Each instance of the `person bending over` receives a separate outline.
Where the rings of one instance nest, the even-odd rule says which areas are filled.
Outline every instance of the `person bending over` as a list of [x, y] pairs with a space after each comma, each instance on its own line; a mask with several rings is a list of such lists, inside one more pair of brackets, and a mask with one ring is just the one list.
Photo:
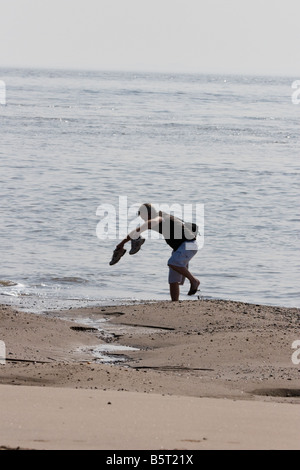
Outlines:
[[125, 252], [124, 245], [131, 240], [132, 244], [130, 254], [136, 254], [142, 245], [146, 240], [139, 235], [148, 230], [153, 230], [163, 235], [166, 242], [173, 250], [172, 254], [168, 261], [169, 271], [170, 296], [172, 301], [178, 301], [180, 294], [180, 286], [183, 286], [186, 277], [190, 282], [190, 289], [188, 293], [189, 297], [197, 293], [201, 282], [189, 272], [189, 262], [198, 253], [198, 245], [196, 239], [196, 233], [192, 231], [191, 225], [185, 225], [183, 221], [174, 216], [161, 211], [157, 212], [153, 205], [146, 203], [140, 207], [138, 214], [144, 221], [144, 223], [128, 234], [126, 238], [117, 245], [115, 252], [119, 259]]

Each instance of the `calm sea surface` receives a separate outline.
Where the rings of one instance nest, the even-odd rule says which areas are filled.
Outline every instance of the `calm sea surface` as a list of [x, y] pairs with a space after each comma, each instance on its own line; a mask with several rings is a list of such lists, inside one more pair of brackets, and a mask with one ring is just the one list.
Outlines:
[[[292, 104], [292, 82], [298, 78], [195, 75], [114, 73], [0, 69], [0, 79], [6, 83], [6, 106], [0, 105], [0, 224], [1, 230], [0, 301], [36, 311], [79, 305], [107, 304], [146, 299], [160, 300], [169, 298], [167, 281], [170, 250], [163, 240], [148, 240], [137, 255], [125, 257], [113, 268], [108, 264], [117, 241], [97, 239], [96, 228], [100, 219], [96, 212], [99, 205], [110, 204], [118, 210], [119, 197], [127, 198], [128, 207], [145, 202], [160, 204], [205, 204], [205, 225], [202, 237], [203, 247], [191, 264], [191, 271], [201, 279], [201, 296], [211, 299], [228, 299], [283, 306], [300, 307], [299, 210], [300, 138], [300, 105]], [[187, 284], [182, 291], [182, 299], [187, 298]]]

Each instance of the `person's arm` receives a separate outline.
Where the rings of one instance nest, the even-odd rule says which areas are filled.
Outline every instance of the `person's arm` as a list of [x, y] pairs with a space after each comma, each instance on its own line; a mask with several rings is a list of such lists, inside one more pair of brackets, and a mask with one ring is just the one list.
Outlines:
[[134, 230], [128, 234], [126, 238], [117, 245], [116, 249], [120, 249], [124, 247], [125, 244], [130, 241], [130, 240], [139, 238], [140, 234], [158, 225], [162, 220], [162, 218], [158, 216], [158, 217], [149, 220], [140, 226], [139, 226]]

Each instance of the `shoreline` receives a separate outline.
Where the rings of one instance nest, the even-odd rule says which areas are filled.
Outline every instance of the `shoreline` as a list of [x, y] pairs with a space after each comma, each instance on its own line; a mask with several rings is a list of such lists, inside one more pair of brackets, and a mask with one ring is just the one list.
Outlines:
[[[7, 305], [0, 305], [0, 318], [1, 322], [0, 339], [5, 342], [8, 361], [0, 369], [0, 394], [5, 397], [9, 386], [11, 393], [24, 389], [46, 390], [64, 394], [76, 390], [80, 393], [88, 390], [94, 393], [135, 394], [148, 396], [173, 397], [196, 400], [217, 399], [226, 406], [235, 401], [243, 402], [245, 407], [255, 404], [280, 407], [284, 406], [300, 407], [299, 366], [292, 363], [292, 343], [299, 338], [299, 325], [300, 310], [221, 300], [193, 300], [174, 303], [169, 301], [147, 302], [121, 305], [79, 308], [50, 312], [40, 315], [19, 311]], [[103, 359], [95, 360], [95, 352], [99, 348], [124, 346], [128, 349], [104, 353], [114, 358], [115, 363], [102, 363]], [[14, 441], [4, 442], [3, 432], [0, 432], [0, 447], [22, 445]], [[204, 444], [200, 441], [195, 448], [202, 448]], [[21, 416], [24, 408], [19, 400]], [[128, 448], [135, 448], [134, 440]], [[116, 415], [116, 428], [120, 418]], [[134, 398], [131, 407], [134, 414]], [[34, 449], [37, 444], [32, 443]]]
[[[59, 298], [41, 298], [38, 296], [29, 296], [32, 302], [30, 304], [26, 295], [22, 298], [21, 303], [12, 301], [16, 297], [2, 293], [0, 299], [0, 309], [2, 305], [27, 313], [44, 314], [48, 312], [58, 312], [70, 309], [86, 309], [108, 307], [116, 307], [126, 305], [139, 305], [171, 301], [168, 292], [164, 298], [157, 299], [153, 298], [125, 298], [95, 299], [91, 300], [84, 298], [71, 299]], [[206, 296], [200, 292], [192, 298], [182, 294], [180, 302], [191, 302], [208, 301], [241, 303], [246, 305], [250, 305], [264, 307], [268, 307], [300, 310], [300, 306], [294, 305], [285, 305], [273, 302], [269, 302], [260, 303], [257, 301], [251, 301], [239, 299]], [[17, 282], [6, 280], [1, 282], [17, 284]]]

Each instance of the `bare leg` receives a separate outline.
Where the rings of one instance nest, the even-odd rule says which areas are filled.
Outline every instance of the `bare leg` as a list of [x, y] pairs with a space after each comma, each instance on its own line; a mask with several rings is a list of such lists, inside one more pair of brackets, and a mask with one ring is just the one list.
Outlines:
[[200, 281], [192, 275], [188, 269], [184, 267], [180, 267], [172, 265], [169, 265], [173, 270], [179, 273], [185, 277], [190, 281], [191, 285], [191, 290], [197, 290], [200, 284]]
[[175, 282], [177, 283], [171, 283], [170, 286], [170, 290], [171, 300], [173, 301], [177, 301], [179, 300], [180, 290], [179, 283]]

